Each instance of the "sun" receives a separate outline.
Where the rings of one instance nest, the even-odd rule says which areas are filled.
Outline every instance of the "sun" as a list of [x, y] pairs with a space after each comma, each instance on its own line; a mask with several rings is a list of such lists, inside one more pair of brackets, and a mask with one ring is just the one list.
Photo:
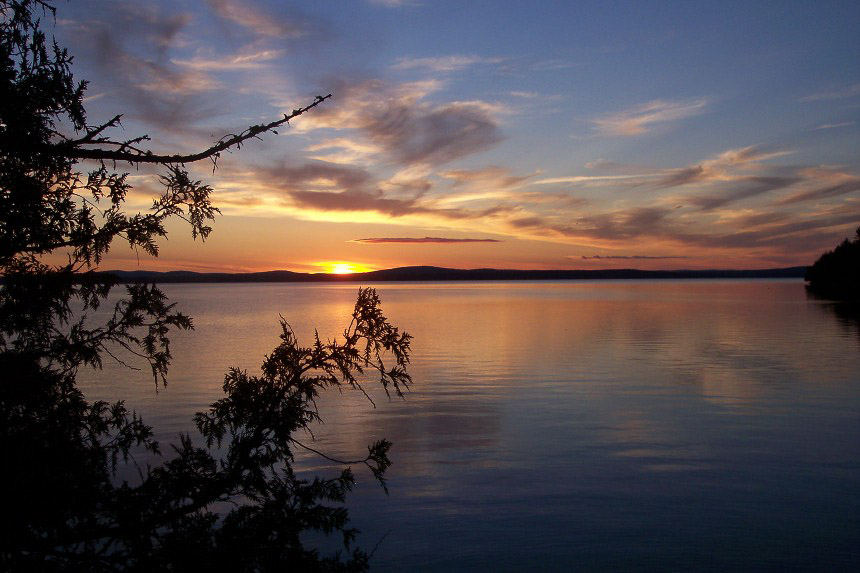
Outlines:
[[335, 263], [330, 267], [329, 273], [334, 274], [350, 274], [355, 271], [353, 271], [353, 266], [348, 263]]
[[372, 270], [370, 267], [359, 263], [340, 261], [326, 261], [315, 264], [322, 269], [326, 274], [349, 274], [365, 272]]

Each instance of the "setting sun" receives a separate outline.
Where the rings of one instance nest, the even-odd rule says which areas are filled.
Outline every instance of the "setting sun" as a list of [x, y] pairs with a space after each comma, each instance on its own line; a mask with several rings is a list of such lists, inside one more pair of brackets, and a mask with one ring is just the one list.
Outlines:
[[373, 269], [367, 266], [357, 263], [338, 261], [327, 261], [315, 264], [322, 269], [324, 273], [331, 274], [351, 274], [371, 271]]

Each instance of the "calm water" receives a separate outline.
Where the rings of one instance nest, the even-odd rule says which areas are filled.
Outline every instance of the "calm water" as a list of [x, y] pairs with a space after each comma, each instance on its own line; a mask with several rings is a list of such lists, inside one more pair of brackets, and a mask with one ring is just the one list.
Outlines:
[[[336, 456], [355, 456], [371, 441], [385, 436], [394, 442], [388, 496], [364, 473], [349, 503], [361, 546], [370, 551], [381, 539], [371, 565], [377, 570], [764, 569], [854, 570], [860, 563], [860, 324], [825, 302], [807, 300], [801, 281], [621, 281], [617, 282], [378, 284], [384, 311], [392, 322], [414, 335], [413, 390], [404, 401], [387, 401], [381, 392], [375, 392], [376, 409], [355, 392], [335, 393], [321, 405], [326, 424], [317, 434], [317, 446]], [[279, 313], [307, 343], [316, 326], [323, 338], [342, 333], [355, 299], [357, 285], [169, 285], [163, 290], [196, 320], [196, 332], [175, 335], [170, 385], [156, 394], [150, 377], [115, 366], [87, 375], [90, 397], [126, 398], [166, 441], [193, 428], [192, 415], [220, 396], [224, 372], [231, 365], [254, 371], [277, 342]], [[318, 472], [331, 471], [316, 460], [304, 459], [305, 468]]]

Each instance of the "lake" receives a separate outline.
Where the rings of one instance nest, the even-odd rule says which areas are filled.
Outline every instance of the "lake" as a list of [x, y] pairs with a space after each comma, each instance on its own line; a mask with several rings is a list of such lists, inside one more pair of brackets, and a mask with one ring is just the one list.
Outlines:
[[[811, 569], [850, 570], [860, 567], [860, 322], [829, 302], [807, 299], [801, 280], [382, 283], [375, 285], [389, 320], [414, 336], [411, 372], [415, 384], [404, 400], [387, 400], [380, 388], [371, 392], [376, 408], [357, 392], [332, 393], [319, 404], [326, 424], [317, 431], [315, 446], [336, 457], [354, 457], [382, 436], [393, 441], [388, 497], [368, 473], [356, 468], [359, 484], [348, 503], [361, 548], [376, 549], [370, 565], [377, 571], [636, 569], [641, 570]], [[340, 335], [351, 314], [358, 284], [250, 284], [165, 285], [162, 290], [195, 320], [195, 332], [175, 334], [169, 385], [156, 393], [151, 377], [114, 364], [79, 375], [89, 398], [126, 399], [155, 429], [164, 446], [180, 432], [193, 430], [192, 415], [220, 397], [224, 373], [231, 365], [254, 371], [277, 344], [279, 314], [290, 323], [303, 343], [310, 344], [315, 326], [323, 339]], [[333, 468], [305, 456], [298, 461], [307, 471], [327, 473]]]

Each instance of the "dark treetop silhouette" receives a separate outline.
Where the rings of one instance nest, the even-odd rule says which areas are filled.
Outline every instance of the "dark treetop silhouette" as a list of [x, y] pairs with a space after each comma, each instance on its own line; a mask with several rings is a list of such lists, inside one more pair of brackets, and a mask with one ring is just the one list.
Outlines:
[[860, 300], [860, 228], [859, 226], [852, 241], [846, 239], [833, 250], [824, 252], [806, 272], [805, 279], [808, 283], [808, 290], [818, 296], [839, 300], [856, 301]]
[[[330, 460], [344, 466], [333, 478], [300, 479], [293, 469], [295, 447], [327, 457], [300, 440], [320, 418], [314, 400], [325, 388], [349, 386], [363, 392], [359, 376], [369, 369], [377, 374], [386, 392], [400, 396], [411, 381], [407, 371], [410, 336], [387, 323], [374, 290], [362, 288], [342, 341], [315, 339], [310, 347], [301, 347], [284, 320], [280, 343], [264, 361], [260, 376], [231, 368], [224, 381], [225, 397], [194, 418], [201, 437], [181, 436], [169, 460], [156, 467], [140, 468], [136, 483], [117, 483], [118, 465], [132, 462], [134, 448], [160, 453], [151, 428], [121, 402], [88, 402], [75, 383], [79, 368], [101, 366], [105, 357], [121, 361], [130, 355], [148, 362], [156, 385], [165, 384], [170, 358], [169, 329], [191, 329], [192, 319], [176, 311], [156, 285], [130, 284], [103, 324], [93, 325], [92, 316], [116, 285], [115, 279], [93, 271], [116, 239], [156, 257], [166, 220], [176, 216], [188, 222], [193, 236], [205, 239], [217, 210], [210, 202], [211, 187], [191, 178], [183, 164], [206, 159], [216, 162], [221, 152], [278, 127], [330, 98], [324, 95], [279, 120], [227, 136], [205, 151], [184, 155], [158, 155], [144, 148], [147, 136], [118, 141], [109, 136], [121, 116], [97, 126], [88, 125], [82, 102], [87, 82], [74, 83], [70, 68], [72, 58], [40, 29], [40, 18], [53, 19], [54, 7], [40, 0], [0, 0], [0, 86], [0, 269], [5, 283], [0, 289], [0, 431], [4, 501], [0, 567], [5, 570], [135, 570], [228, 568], [232, 570], [301, 569], [365, 569], [368, 555], [350, 545], [355, 535], [342, 502], [354, 482], [350, 465], [366, 466], [384, 487], [390, 443], [384, 439], [369, 446], [367, 454], [350, 461]], [[159, 178], [164, 190], [148, 213], [128, 214], [122, 209], [130, 187], [125, 174], [114, 171], [116, 163], [154, 163], [165, 168]], [[302, 543], [301, 534], [308, 529], [341, 534], [348, 554], [324, 556]], [[43, 255], [60, 252], [67, 257], [66, 265], [46, 265]], [[212, 507], [219, 502], [231, 502], [233, 509], [219, 516]], [[396, 364], [387, 367], [382, 358], [390, 351]], [[88, 160], [89, 173], [79, 171], [79, 161]]]

